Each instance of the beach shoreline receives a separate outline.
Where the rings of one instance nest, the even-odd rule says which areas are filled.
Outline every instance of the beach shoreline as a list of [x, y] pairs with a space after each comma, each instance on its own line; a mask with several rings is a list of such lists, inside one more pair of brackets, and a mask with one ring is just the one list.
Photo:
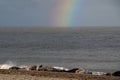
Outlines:
[[60, 72], [56, 72], [42, 71], [33, 71], [19, 70], [5, 70], [1, 69], [0, 72], [0, 80], [120, 80], [120, 77], [112, 76], [102, 76], [104, 75], [100, 76], [91, 75], [83, 74], [78, 74], [72, 73]]

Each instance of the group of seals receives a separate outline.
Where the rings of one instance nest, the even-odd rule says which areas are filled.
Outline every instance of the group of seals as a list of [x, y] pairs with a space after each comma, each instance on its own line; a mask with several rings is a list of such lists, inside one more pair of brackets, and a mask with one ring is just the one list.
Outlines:
[[[66, 69], [68, 68], [61, 67], [57, 67], [43, 66], [41, 65], [37, 67], [38, 66], [34, 65], [30, 67], [26, 66], [18, 67], [14, 66], [9, 68], [11, 71], [11, 69], [14, 70], [12, 69], [17, 70], [23, 69], [22, 70], [34, 71], [32, 70], [37, 71], [44, 71], [57, 72], [65, 72], [72, 73], [81, 74], [85, 74], [85, 72], [85, 70], [80, 68]], [[86, 74], [97, 75], [101, 75], [114, 76], [120, 76], [120, 71], [118, 71], [111, 73], [95, 72], [93, 71], [94, 72], [90, 72], [86, 73]]]
[[66, 72], [73, 73], [82, 74], [86, 71], [83, 69], [77, 68], [69, 69], [62, 67], [55, 67], [57, 66], [52, 67], [48, 66], [43, 66], [41, 65], [39, 66], [34, 65], [30, 67], [25, 66], [19, 67], [14, 66], [9, 68], [10, 69], [19, 70], [23, 70], [34, 71], [32, 70], [36, 71], [34, 70], [39, 71], [45, 71], [58, 72]]

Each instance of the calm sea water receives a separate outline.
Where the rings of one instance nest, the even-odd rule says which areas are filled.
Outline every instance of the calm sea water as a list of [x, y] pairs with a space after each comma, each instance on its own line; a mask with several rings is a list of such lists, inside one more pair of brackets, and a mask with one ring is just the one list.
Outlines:
[[13, 29], [13, 31], [7, 31], [5, 30], [0, 32], [0, 64], [4, 63], [7, 61], [11, 61], [16, 64], [19, 65], [31, 65], [35, 64], [39, 65], [42, 64], [46, 66], [61, 66], [71, 68], [81, 67], [90, 70], [111, 71], [120, 69], [120, 29], [118, 30], [119, 29], [114, 30], [114, 28], [109, 30], [104, 30], [104, 28], [100, 30], [98, 29], [94, 29], [88, 30], [90, 29], [68, 30], [63, 30], [59, 31], [55, 30], [51, 31], [48, 30], [44, 31], [40, 30], [32, 32], [32, 30], [30, 31], [17, 31]]

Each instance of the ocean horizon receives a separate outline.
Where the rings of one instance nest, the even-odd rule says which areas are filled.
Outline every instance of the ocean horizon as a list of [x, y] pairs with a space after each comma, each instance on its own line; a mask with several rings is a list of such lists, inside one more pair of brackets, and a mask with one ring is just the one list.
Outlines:
[[17, 65], [41, 65], [52, 66], [61, 66], [71, 68], [82, 68], [90, 70], [107, 71], [109, 71], [107, 72], [119, 70], [120, 66], [120, 27], [85, 27], [77, 28], [79, 27], [73, 28], [66, 28], [60, 27], [56, 28], [54, 27], [50, 28], [28, 27], [21, 27], [23, 28], [17, 27], [0, 27], [0, 64], [3, 64], [9, 61], [10, 61]]

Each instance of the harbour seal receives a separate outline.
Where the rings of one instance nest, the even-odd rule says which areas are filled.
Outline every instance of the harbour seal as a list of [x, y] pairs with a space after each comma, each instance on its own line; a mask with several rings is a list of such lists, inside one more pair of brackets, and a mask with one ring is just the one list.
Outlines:
[[120, 71], [115, 71], [117, 72], [112, 73], [113, 76], [120, 76]]

